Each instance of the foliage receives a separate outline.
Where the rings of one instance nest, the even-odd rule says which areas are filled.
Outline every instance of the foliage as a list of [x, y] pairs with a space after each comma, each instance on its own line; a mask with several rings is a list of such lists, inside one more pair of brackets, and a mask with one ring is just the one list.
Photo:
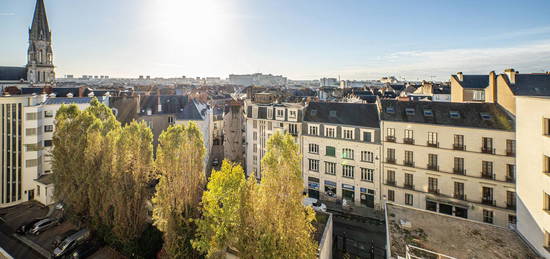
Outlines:
[[153, 201], [153, 220], [158, 229], [164, 233], [164, 249], [171, 258], [195, 258], [199, 256], [191, 245], [191, 241], [195, 234], [196, 226], [193, 220], [199, 218], [200, 214], [199, 206], [205, 182], [204, 167], [205, 149], [201, 132], [195, 123], [190, 123], [187, 127], [183, 125], [170, 126], [167, 130], [160, 135], [155, 166], [160, 181], [156, 188], [156, 192]]

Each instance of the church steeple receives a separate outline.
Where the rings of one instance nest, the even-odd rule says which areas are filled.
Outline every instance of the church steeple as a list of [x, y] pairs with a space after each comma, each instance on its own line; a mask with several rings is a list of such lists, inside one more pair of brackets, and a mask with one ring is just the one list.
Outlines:
[[27, 75], [27, 79], [33, 84], [41, 85], [46, 84], [52, 84], [55, 79], [53, 60], [53, 50], [51, 44], [51, 32], [49, 28], [45, 7], [44, 0], [37, 0], [33, 19], [31, 27], [29, 30], [29, 45], [28, 54]]

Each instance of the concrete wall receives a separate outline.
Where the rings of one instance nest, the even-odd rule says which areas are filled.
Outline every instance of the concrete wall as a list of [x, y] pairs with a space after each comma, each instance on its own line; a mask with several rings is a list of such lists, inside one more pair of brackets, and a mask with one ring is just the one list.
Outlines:
[[332, 259], [333, 237], [333, 218], [332, 214], [329, 214], [329, 217], [319, 245], [319, 253], [318, 258], [321, 259]]
[[524, 97], [517, 97], [516, 103], [517, 111], [517, 119], [516, 123], [517, 131], [517, 157], [518, 161], [517, 168], [518, 175], [517, 179], [518, 207], [517, 211], [518, 215], [518, 230], [523, 237], [545, 258], [550, 258], [550, 250], [544, 248], [545, 236], [545, 232], [550, 233], [550, 213], [543, 210], [544, 203], [543, 198], [544, 193], [550, 194], [550, 175], [545, 174], [543, 166], [544, 165], [543, 156], [550, 156], [550, 137], [543, 135], [543, 118], [550, 118], [550, 98]]

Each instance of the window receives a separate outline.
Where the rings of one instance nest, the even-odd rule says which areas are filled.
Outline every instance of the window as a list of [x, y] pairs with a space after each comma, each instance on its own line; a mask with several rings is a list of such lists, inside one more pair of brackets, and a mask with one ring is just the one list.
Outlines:
[[437, 147], [438, 145], [438, 134], [434, 132], [428, 132], [428, 146]]
[[37, 196], [40, 196], [40, 185], [37, 185]]
[[485, 210], [483, 210], [483, 222], [493, 224], [493, 211]]
[[406, 108], [405, 111], [407, 116], [414, 116], [415, 114], [415, 109], [413, 108]]
[[438, 155], [436, 154], [429, 154], [428, 157], [428, 169], [433, 170], [439, 170], [438, 165]]
[[273, 124], [270, 120], [268, 123], [268, 130], [270, 130], [271, 132], [273, 125]]
[[413, 206], [413, 195], [411, 194], [406, 193], [405, 196], [405, 204], [411, 206]]
[[316, 154], [320, 153], [319, 152], [319, 145], [315, 144], [309, 144], [309, 153]]
[[296, 136], [298, 133], [298, 128], [297, 124], [289, 124], [289, 133], [292, 135]]
[[44, 147], [50, 147], [54, 144], [52, 144], [52, 140], [44, 140]]
[[353, 133], [354, 130], [352, 129], [344, 129], [343, 132], [343, 138], [346, 139], [352, 139], [354, 138]]
[[273, 119], [273, 110], [272, 108], [268, 108], [267, 111], [267, 119]]
[[289, 119], [297, 119], [297, 112], [292, 110], [290, 110], [289, 113]]
[[168, 116], [168, 123], [170, 124], [174, 124], [175, 122], [175, 118], [172, 116]]
[[343, 171], [343, 177], [348, 178], [354, 178], [354, 166], [347, 165], [343, 165], [342, 167]]
[[493, 188], [489, 187], [482, 187], [482, 203], [489, 205], [493, 205]]
[[395, 194], [394, 190], [388, 190], [388, 201], [393, 201], [391, 202], [395, 201]]
[[26, 120], [37, 120], [37, 113], [26, 113]]
[[464, 158], [459, 157], [455, 157], [454, 160], [454, 165], [453, 172], [459, 174], [463, 174], [465, 173], [464, 166]]
[[414, 131], [409, 129], [406, 129], [405, 132], [405, 138], [408, 139], [414, 139]]
[[255, 130], [253, 133], [253, 140], [256, 141], [257, 139], [257, 133]]
[[511, 191], [507, 191], [507, 201], [506, 205], [508, 209], [516, 209], [516, 199], [515, 192]]
[[550, 118], [544, 118], [543, 121], [544, 121], [543, 124], [544, 124], [543, 129], [543, 134], [547, 136], [550, 136]]
[[44, 117], [47, 118], [52, 118], [53, 116], [53, 111], [44, 111]]
[[413, 151], [405, 151], [405, 156], [404, 165], [413, 167], [414, 165], [414, 158]]
[[389, 163], [395, 163], [396, 159], [395, 158], [395, 149], [391, 148], [388, 148], [387, 151], [387, 156], [386, 161]]
[[361, 151], [361, 161], [366, 162], [372, 163], [373, 161], [373, 156], [374, 154], [372, 152], [368, 151]]
[[311, 159], [309, 159], [309, 171], [311, 171], [318, 172], [319, 170], [319, 160]]
[[256, 129], [257, 129], [257, 120], [253, 120], [253, 128]]
[[428, 192], [435, 193], [439, 193], [438, 184], [438, 178], [428, 177]]
[[387, 128], [386, 131], [386, 141], [390, 142], [394, 142], [396, 141], [395, 132], [395, 128]]
[[507, 156], [514, 156], [516, 152], [516, 149], [515, 140], [506, 140], [506, 152]]
[[543, 167], [544, 169], [544, 173], [549, 174], [550, 174], [550, 157], [548, 156], [543, 156], [543, 161], [544, 159], [543, 163], [544, 163]]
[[257, 144], [253, 144], [253, 152], [256, 153], [257, 151]]
[[373, 182], [374, 174], [374, 169], [365, 168], [361, 168], [361, 180], [364, 181]]
[[544, 247], [548, 250], [550, 250], [550, 232], [546, 231], [545, 230], [544, 236], [545, 240], [544, 241]]
[[329, 112], [329, 116], [332, 117], [336, 117], [337, 116], [337, 112], [334, 110], [330, 110]]
[[326, 174], [335, 175], [336, 173], [336, 163], [330, 162], [325, 162], [325, 172]]
[[462, 135], [454, 135], [454, 143], [453, 148], [459, 150], [464, 150], [464, 136]]
[[345, 147], [342, 151], [342, 158], [345, 159], [349, 159], [353, 160], [354, 158], [354, 150], [346, 148]]
[[515, 165], [513, 164], [507, 164], [507, 169], [506, 180], [509, 182], [515, 182]]
[[53, 132], [53, 125], [45, 125], [44, 128], [44, 132]]
[[317, 110], [316, 109], [312, 109], [310, 112], [310, 115], [315, 116], [317, 115]]
[[362, 135], [363, 139], [362, 138], [363, 142], [372, 142], [372, 132], [368, 131], [364, 131], [363, 133], [363, 137]]
[[255, 154], [253, 157], [253, 164], [256, 165], [257, 165], [258, 158]]
[[330, 146], [326, 146], [326, 151], [325, 155], [328, 156], [335, 157], [336, 155], [336, 151], [335, 147]]
[[485, 153], [490, 153], [490, 154], [494, 153], [493, 150], [493, 140], [492, 138], [484, 137], [482, 139], [482, 152]]
[[489, 161], [482, 161], [482, 177], [492, 179], [494, 179], [493, 170], [493, 163]]
[[280, 118], [284, 117], [284, 110], [278, 109], [276, 111], [276, 115], [279, 119]]
[[485, 92], [482, 90], [477, 90], [473, 91], [473, 100], [476, 101], [484, 101], [485, 99]]
[[427, 117], [433, 117], [433, 113], [432, 109], [424, 109], [424, 116]]
[[460, 182], [454, 182], [454, 198], [462, 200], [465, 200], [466, 198], [464, 192], [464, 183]]
[[310, 125], [309, 128], [309, 134], [312, 135], [313, 135], [317, 136], [319, 133], [319, 127], [317, 126]]
[[30, 160], [26, 160], [26, 168], [35, 167], [38, 165], [38, 159], [28, 159]]
[[492, 116], [490, 114], [486, 113], [480, 113], [480, 118], [481, 116], [482, 120], [491, 120]]
[[405, 180], [404, 187], [410, 189], [414, 189], [414, 181], [413, 174], [407, 173], [405, 173]]
[[332, 127], [325, 127], [325, 135], [326, 137], [335, 138], [336, 136], [336, 129]]
[[395, 176], [395, 171], [391, 170], [389, 170], [387, 171], [387, 175], [386, 184], [389, 185], [396, 185]]
[[457, 111], [450, 111], [449, 114], [450, 118], [455, 119], [459, 119], [460, 117], [460, 113]]
[[387, 107], [386, 110], [386, 112], [390, 114], [394, 114], [395, 112], [395, 111], [394, 107]]
[[543, 210], [550, 213], [550, 194], [546, 193], [544, 193], [543, 204]]

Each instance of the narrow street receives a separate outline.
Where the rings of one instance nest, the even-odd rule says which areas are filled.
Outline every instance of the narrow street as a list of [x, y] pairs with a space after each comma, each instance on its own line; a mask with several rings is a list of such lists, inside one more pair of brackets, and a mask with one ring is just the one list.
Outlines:
[[[343, 255], [347, 252], [353, 258], [365, 258], [369, 259], [373, 258], [380, 259], [385, 258], [385, 251], [386, 235], [384, 222], [359, 216], [336, 213], [333, 213], [333, 220], [334, 227], [333, 232], [333, 241], [334, 245], [333, 252], [333, 258], [343, 258]], [[372, 257], [372, 249], [374, 252], [374, 257]], [[374, 245], [374, 249], [370, 248]]]

